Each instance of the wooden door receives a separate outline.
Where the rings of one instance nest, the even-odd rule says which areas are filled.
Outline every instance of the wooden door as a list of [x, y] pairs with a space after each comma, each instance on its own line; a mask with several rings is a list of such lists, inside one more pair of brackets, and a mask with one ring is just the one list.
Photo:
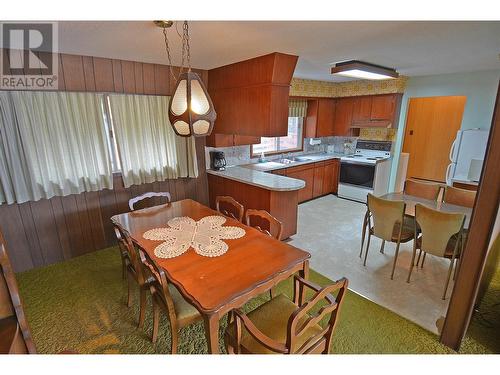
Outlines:
[[325, 169], [324, 164], [325, 163], [321, 162], [319, 163], [315, 163], [314, 170], [313, 196], [313, 198], [315, 198], [323, 195], [324, 194], [323, 190], [323, 186], [325, 174]]
[[343, 98], [337, 99], [334, 120], [333, 131], [333, 135], [342, 136], [348, 136], [350, 133], [350, 129], [352, 125], [352, 120], [353, 110], [355, 98], [350, 97], [348, 98]]
[[314, 174], [314, 166], [300, 166], [298, 167], [288, 168], [286, 172], [286, 176], [293, 178], [299, 179], [304, 181], [306, 185], [304, 188], [300, 189], [298, 195], [298, 199], [299, 203], [309, 200], [313, 198]]
[[406, 126], [402, 152], [409, 153], [407, 178], [411, 177], [441, 182], [445, 182], [445, 176], [447, 167], [450, 162], [449, 157], [451, 146], [461, 125], [466, 100], [466, 96], [444, 96], [440, 97], [412, 98], [409, 101]]
[[326, 161], [324, 169], [323, 190], [323, 194], [337, 193], [338, 189], [339, 162], [339, 160], [333, 160], [331, 161]]

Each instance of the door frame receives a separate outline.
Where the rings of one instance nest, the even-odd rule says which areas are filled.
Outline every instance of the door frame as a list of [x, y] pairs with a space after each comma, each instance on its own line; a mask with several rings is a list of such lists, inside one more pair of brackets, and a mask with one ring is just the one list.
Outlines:
[[[440, 342], [458, 351], [469, 325], [480, 284], [481, 279], [488, 254], [490, 240], [500, 204], [500, 169], [498, 165], [500, 158], [500, 80], [497, 94], [490, 132], [477, 195], [470, 222], [468, 238], [464, 251], [461, 257], [460, 265], [451, 297], [441, 335]], [[466, 263], [466, 267], [461, 266]]]

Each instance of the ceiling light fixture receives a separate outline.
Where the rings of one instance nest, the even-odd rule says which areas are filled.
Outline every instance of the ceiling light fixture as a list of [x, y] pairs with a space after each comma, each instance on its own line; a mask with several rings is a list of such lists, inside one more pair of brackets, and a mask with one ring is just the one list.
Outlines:
[[[216, 113], [211, 99], [200, 77], [197, 73], [192, 72], [190, 59], [189, 30], [188, 22], [184, 20], [182, 36], [179, 34], [182, 40], [182, 59], [179, 77], [175, 77], [173, 71], [170, 51], [167, 33], [167, 29], [173, 25], [173, 21], [154, 21], [155, 25], [163, 29], [164, 38], [167, 56], [170, 69], [170, 73], [176, 82], [175, 89], [170, 101], [168, 109], [169, 119], [174, 130], [177, 135], [185, 137], [193, 136], [198, 137], [210, 135], [216, 118]], [[184, 65], [185, 61], [187, 65], [187, 71], [184, 71]]]
[[399, 77], [399, 73], [394, 69], [389, 68], [373, 64], [355, 60], [349, 60], [351, 61], [340, 62], [335, 64], [331, 69], [331, 74], [343, 76], [353, 78], [373, 80], [393, 79]]

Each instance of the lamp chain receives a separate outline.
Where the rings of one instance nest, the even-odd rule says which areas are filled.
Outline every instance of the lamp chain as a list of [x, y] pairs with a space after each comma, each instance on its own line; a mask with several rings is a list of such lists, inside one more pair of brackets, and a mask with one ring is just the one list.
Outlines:
[[169, 64], [169, 69], [170, 73], [174, 80], [174, 81], [178, 81], [177, 80], [173, 71], [172, 64], [170, 49], [168, 39], [166, 27], [163, 27], [164, 40], [165, 42], [167, 56]]
[[184, 67], [184, 59], [186, 58], [187, 63], [188, 71], [191, 71], [190, 51], [190, 47], [189, 26], [187, 21], [184, 21], [183, 26], [182, 50], [182, 67]]

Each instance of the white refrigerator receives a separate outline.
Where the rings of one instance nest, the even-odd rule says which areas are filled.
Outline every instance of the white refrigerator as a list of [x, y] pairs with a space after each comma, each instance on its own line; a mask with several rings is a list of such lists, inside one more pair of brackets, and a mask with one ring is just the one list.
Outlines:
[[457, 136], [451, 147], [450, 154], [450, 163], [447, 168], [446, 175], [446, 183], [451, 186], [454, 181], [468, 181], [475, 182], [479, 181], [482, 165], [484, 159], [489, 132], [489, 130], [477, 129], [470, 129], [466, 130], [461, 130], [457, 132]]

